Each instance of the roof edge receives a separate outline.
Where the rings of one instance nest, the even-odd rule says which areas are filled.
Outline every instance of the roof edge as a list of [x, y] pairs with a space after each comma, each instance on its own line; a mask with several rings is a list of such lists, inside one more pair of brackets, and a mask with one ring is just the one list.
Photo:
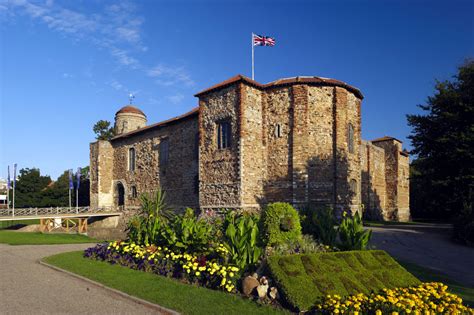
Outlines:
[[262, 90], [270, 88], [288, 85], [301, 84], [305, 84], [319, 86], [336, 86], [344, 88], [349, 91], [355, 94], [358, 98], [363, 99], [364, 97], [359, 89], [344, 82], [339, 80], [320, 77], [310, 76], [300, 76], [288, 78], [284, 78], [273, 81], [266, 84], [262, 84], [243, 75], [239, 74], [238, 75], [214, 85], [206, 89], [201, 91], [194, 95], [195, 97], [199, 97], [207, 94], [216, 90], [218, 90], [239, 82], [244, 82], [257, 88]]
[[192, 117], [198, 115], [199, 111], [199, 107], [195, 107], [190, 111], [189, 111], [184, 114], [177, 116], [173, 117], [169, 119], [140, 128], [114, 137], [109, 141], [112, 141], [125, 138], [139, 134], [143, 132], [168, 126], [179, 122]]

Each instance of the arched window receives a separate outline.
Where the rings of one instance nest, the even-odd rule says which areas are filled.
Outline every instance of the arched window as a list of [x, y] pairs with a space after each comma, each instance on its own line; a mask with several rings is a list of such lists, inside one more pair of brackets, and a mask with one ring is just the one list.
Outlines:
[[137, 190], [136, 186], [132, 186], [131, 189], [131, 197], [133, 198], [137, 198]]
[[134, 171], [135, 169], [135, 150], [134, 148], [130, 148], [129, 151], [129, 171]]
[[350, 123], [349, 122], [348, 129], [348, 149], [350, 153], [354, 153], [354, 128], [352, 124]]

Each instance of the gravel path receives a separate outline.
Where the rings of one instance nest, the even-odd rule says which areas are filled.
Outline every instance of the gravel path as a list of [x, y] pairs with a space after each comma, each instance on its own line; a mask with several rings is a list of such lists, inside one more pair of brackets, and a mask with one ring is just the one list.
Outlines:
[[81, 280], [39, 264], [38, 259], [62, 252], [81, 250], [92, 246], [89, 244], [53, 245], [36, 245], [12, 246], [0, 243], [0, 314], [152, 314], [156, 315], [157, 311], [134, 301], [117, 295], [105, 289], [97, 287]]
[[389, 226], [379, 227], [371, 227], [373, 234], [371, 242], [377, 249], [383, 249], [395, 257], [403, 261], [410, 262], [432, 269], [439, 271], [447, 275], [454, 280], [469, 287], [474, 287], [474, 248], [460, 245], [450, 240], [451, 230], [450, 225], [436, 224], [424, 225]]

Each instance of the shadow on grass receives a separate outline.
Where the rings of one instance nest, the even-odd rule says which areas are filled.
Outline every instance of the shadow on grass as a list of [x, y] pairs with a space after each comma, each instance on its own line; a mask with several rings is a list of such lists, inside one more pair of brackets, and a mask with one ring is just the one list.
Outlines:
[[463, 299], [463, 303], [470, 306], [470, 307], [474, 307], [474, 288], [470, 288], [463, 285], [451, 279], [446, 275], [434, 270], [420, 266], [416, 264], [406, 262], [398, 261], [402, 266], [419, 279], [423, 282], [441, 282], [447, 285], [449, 291], [459, 296]]

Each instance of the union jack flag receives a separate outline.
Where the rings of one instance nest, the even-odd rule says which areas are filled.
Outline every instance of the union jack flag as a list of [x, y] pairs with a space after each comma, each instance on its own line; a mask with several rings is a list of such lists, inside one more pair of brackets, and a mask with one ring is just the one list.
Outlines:
[[274, 46], [275, 44], [275, 39], [271, 37], [263, 36], [261, 35], [253, 34], [253, 45], [256, 46]]

